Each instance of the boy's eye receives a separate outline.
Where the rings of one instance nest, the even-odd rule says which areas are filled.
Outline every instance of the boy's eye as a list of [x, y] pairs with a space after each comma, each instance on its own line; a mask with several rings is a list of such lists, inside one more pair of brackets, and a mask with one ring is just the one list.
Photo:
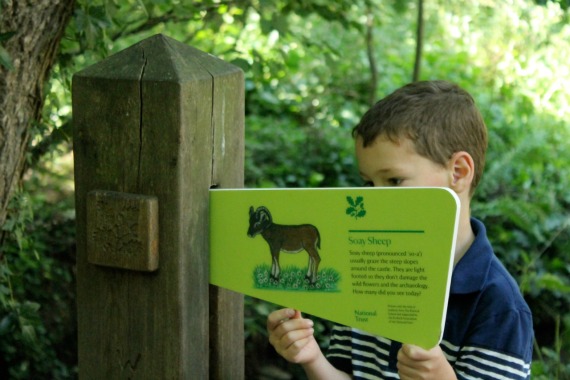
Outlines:
[[374, 183], [371, 181], [364, 181], [363, 186], [366, 187], [374, 187]]
[[398, 186], [402, 184], [403, 180], [402, 178], [389, 178], [388, 181], [389, 185], [392, 186]]

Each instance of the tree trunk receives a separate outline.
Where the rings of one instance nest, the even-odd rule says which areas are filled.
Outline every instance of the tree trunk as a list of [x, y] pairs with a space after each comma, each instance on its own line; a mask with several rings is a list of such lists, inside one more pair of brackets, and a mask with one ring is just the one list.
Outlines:
[[13, 69], [9, 70], [0, 66], [0, 227], [5, 223], [6, 211], [12, 192], [20, 181], [25, 167], [31, 127], [36, 122], [40, 120], [44, 98], [44, 85], [48, 77], [56, 56], [60, 42], [73, 10], [75, 0], [7, 0], [0, 3], [0, 34], [14, 33], [3, 45], [11, 57]]
[[377, 101], [376, 96], [378, 84], [378, 71], [375, 56], [375, 52], [374, 48], [375, 46], [373, 37], [374, 27], [374, 13], [370, 5], [367, 9], [366, 36], [367, 53], [371, 75], [370, 83], [369, 98], [369, 105], [372, 106]]
[[412, 81], [414, 82], [418, 81], [420, 77], [421, 65], [423, 41], [424, 29], [424, 7], [423, 0], [418, 0], [418, 13], [417, 20], [416, 43], [416, 50], [413, 75]]

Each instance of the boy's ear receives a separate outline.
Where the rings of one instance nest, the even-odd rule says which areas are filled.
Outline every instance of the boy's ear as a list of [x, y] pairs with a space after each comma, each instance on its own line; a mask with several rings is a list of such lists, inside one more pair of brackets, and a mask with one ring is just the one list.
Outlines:
[[449, 167], [452, 178], [451, 179], [451, 188], [457, 193], [470, 192], [474, 174], [474, 161], [470, 154], [464, 151], [460, 151], [453, 154], [449, 162]]

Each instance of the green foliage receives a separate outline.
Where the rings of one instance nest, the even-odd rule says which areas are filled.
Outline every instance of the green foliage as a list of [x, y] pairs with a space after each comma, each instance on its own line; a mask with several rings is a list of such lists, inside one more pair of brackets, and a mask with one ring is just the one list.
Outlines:
[[[488, 124], [490, 139], [486, 172], [473, 202], [473, 214], [485, 222], [497, 254], [517, 279], [534, 315], [536, 335], [536, 359], [532, 368], [543, 378], [565, 378], [570, 376], [567, 365], [570, 346], [568, 318], [563, 318], [557, 326], [555, 320], [570, 313], [570, 215], [570, 157], [567, 153], [570, 139], [570, 129], [566, 121], [570, 110], [566, 68], [570, 30], [565, 21], [566, 15], [555, 6], [537, 7], [525, 1], [517, 1], [515, 11], [512, 5], [469, 3], [454, 1], [443, 7], [436, 3], [429, 6], [423, 78], [446, 78], [457, 82], [473, 94]], [[251, 136], [247, 143], [246, 163], [253, 161], [253, 169], [246, 165], [246, 182], [252, 186], [321, 186], [314, 175], [311, 155], [304, 155], [303, 163], [297, 160], [298, 153], [311, 148], [308, 137], [315, 128], [334, 130], [334, 122], [324, 127], [305, 114], [311, 109], [286, 94], [289, 85], [286, 76], [270, 86], [257, 86], [258, 93], [271, 92], [258, 101], [252, 96], [256, 106], [268, 103], [273, 122], [261, 128], [256, 115], [248, 126]], [[380, 82], [378, 88], [384, 94], [407, 82], [406, 75], [396, 75], [390, 70], [411, 71], [412, 59], [401, 61], [412, 49], [404, 43], [390, 56], [390, 46], [384, 46], [379, 64], [393, 82]], [[351, 78], [362, 76], [364, 66], [352, 60], [353, 67], [336, 67], [343, 75], [335, 78], [335, 84], [328, 83], [327, 91], [317, 96], [321, 104], [336, 104], [339, 94], [332, 94]], [[357, 116], [365, 108], [364, 97], [344, 98], [343, 109], [352, 109]], [[339, 122], [338, 138], [329, 141], [350, 145], [349, 126]], [[394, 19], [378, 27], [378, 33], [396, 41]], [[337, 120], [342, 111], [319, 109], [326, 120]], [[357, 184], [359, 180], [348, 173], [338, 178], [351, 178], [343, 184]], [[352, 155], [346, 155], [347, 170], [355, 170]], [[291, 114], [296, 112], [300, 127], [293, 125]], [[411, 35], [412, 28], [407, 23], [408, 32], [397, 29], [397, 33]], [[352, 44], [362, 51], [364, 45]], [[302, 71], [302, 62], [295, 67]], [[295, 77], [294, 71], [288, 78]]]
[[[512, 25], [513, 9], [502, 4], [478, 9], [484, 12], [486, 18], [474, 19], [466, 25], [456, 13], [456, 22], [446, 25], [451, 30], [461, 30], [454, 39], [453, 33], [445, 33], [451, 40], [442, 42], [441, 48], [461, 57], [461, 61], [448, 60], [446, 64], [470, 64], [469, 75], [462, 75], [460, 82], [473, 93], [489, 127], [490, 142], [485, 173], [473, 203], [473, 213], [484, 220], [497, 255], [517, 279], [523, 293], [533, 312], [537, 343], [535, 368], [549, 378], [568, 378], [570, 374], [566, 365], [551, 366], [554, 352], [559, 363], [567, 363], [570, 344], [568, 318], [564, 318], [557, 324], [556, 319], [570, 312], [570, 232], [570, 157], [567, 153], [570, 139], [570, 129], [567, 123], [570, 95], [567, 91], [560, 91], [558, 80], [567, 81], [563, 66], [556, 62], [565, 62], [568, 58], [567, 42], [570, 30], [564, 21], [565, 15], [556, 6], [537, 7], [520, 0], [517, 4], [517, 24], [509, 29], [503, 25]], [[486, 40], [486, 44], [472, 46], [477, 39]], [[475, 9], [464, 9], [470, 15]], [[552, 348], [558, 335], [557, 348]], [[492, 56], [494, 65], [488, 65]], [[466, 33], [473, 28], [476, 32]]]
[[[155, 33], [164, 33], [242, 67], [246, 78], [246, 144], [245, 181], [247, 187], [328, 187], [361, 185], [353, 153], [352, 128], [369, 106], [371, 96], [378, 99], [411, 80], [415, 47], [416, 0], [273, 1], [245, 0], [234, 1], [78, 0], [47, 90], [42, 120], [34, 125], [28, 160], [31, 170], [22, 191], [13, 198], [10, 219], [5, 223], [0, 262], [0, 378], [4, 369], [13, 378], [66, 378], [75, 376], [73, 237], [72, 173], [68, 161], [71, 119], [70, 83], [72, 74]], [[533, 379], [561, 379], [569, 377], [570, 327], [570, 126], [570, 76], [568, 72], [570, 31], [566, 1], [517, 0], [502, 2], [452, 0], [425, 2], [425, 35], [421, 79], [441, 78], [455, 81], [472, 93], [489, 127], [490, 143], [485, 174], [473, 201], [473, 214], [484, 221], [498, 256], [515, 276], [533, 311], [537, 336]], [[267, 342], [266, 316], [278, 307], [246, 296], [246, 342], [248, 378], [256, 378], [258, 369], [270, 362], [298, 378], [303, 378], [300, 369], [279, 359]], [[316, 319], [317, 340], [326, 349], [330, 322]], [[1, 45], [9, 36], [0, 34], [0, 65], [11, 67]], [[375, 57], [378, 80], [375, 84], [367, 50]], [[366, 21], [374, 21], [372, 45], [366, 38]]]
[[245, 180], [248, 187], [328, 187], [353, 185], [359, 182], [353, 155], [351, 151], [352, 141], [344, 136], [348, 133], [345, 129], [335, 128], [303, 127], [286, 118], [268, 117], [259, 117], [252, 115], [247, 117], [246, 140], [246, 159]]
[[[562, 350], [563, 343], [564, 339], [568, 339], [568, 329], [564, 332], [561, 333], [561, 319], [559, 314], [555, 318], [556, 323], [555, 328], [555, 339], [552, 347], [545, 346], [541, 347], [536, 346], [535, 353], [538, 359], [533, 362], [532, 367], [532, 371], [533, 379], [546, 380], [553, 379], [567, 379], [570, 372], [570, 365]], [[566, 321], [565, 325], [568, 326], [570, 321]], [[567, 313], [565, 317], [566, 319], [570, 318]]]
[[307, 268], [300, 268], [296, 266], [289, 266], [281, 268], [279, 282], [270, 278], [271, 266], [267, 264], [263, 264], [256, 267], [253, 274], [253, 280], [255, 288], [265, 289], [297, 291], [338, 292], [338, 283], [340, 280], [340, 274], [333, 268], [319, 268], [317, 279], [315, 284], [309, 284], [309, 280], [306, 278], [307, 272]]
[[27, 180], [25, 188], [13, 197], [10, 207], [10, 217], [2, 228], [5, 235], [0, 260], [0, 377], [14, 379], [67, 379], [75, 376], [77, 355], [74, 298], [74, 222], [73, 196], [69, 196], [67, 168], [60, 172], [50, 163], [41, 162], [32, 177]]

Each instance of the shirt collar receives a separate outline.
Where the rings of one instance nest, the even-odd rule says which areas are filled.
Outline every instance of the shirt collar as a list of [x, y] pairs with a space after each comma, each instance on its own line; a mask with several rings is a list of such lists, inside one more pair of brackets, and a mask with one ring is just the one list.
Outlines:
[[455, 267], [453, 271], [450, 289], [450, 294], [463, 294], [476, 292], [482, 289], [486, 279], [493, 256], [493, 251], [490, 243], [487, 237], [485, 227], [482, 222], [474, 218], [471, 218], [471, 227], [475, 236], [475, 240]]

